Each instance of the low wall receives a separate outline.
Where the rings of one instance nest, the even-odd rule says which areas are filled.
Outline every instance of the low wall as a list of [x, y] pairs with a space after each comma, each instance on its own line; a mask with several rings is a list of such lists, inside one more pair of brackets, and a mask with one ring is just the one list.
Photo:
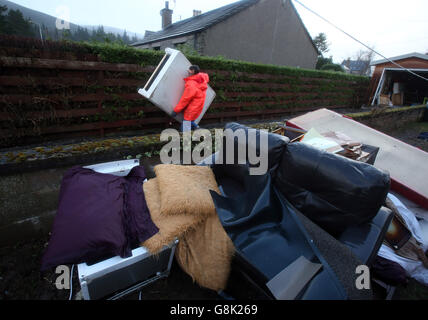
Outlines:
[[373, 109], [373, 111], [360, 113], [349, 114], [353, 119], [362, 123], [377, 130], [381, 131], [394, 129], [401, 128], [408, 123], [420, 121], [424, 119], [424, 116], [427, 112], [427, 108], [424, 104], [420, 106], [416, 106], [399, 108], [381, 108]]

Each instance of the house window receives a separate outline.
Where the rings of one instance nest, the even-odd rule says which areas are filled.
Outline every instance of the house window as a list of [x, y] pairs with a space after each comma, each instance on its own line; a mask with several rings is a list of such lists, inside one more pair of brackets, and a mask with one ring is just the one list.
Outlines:
[[156, 51], [160, 51], [161, 47], [159, 46], [157, 46], [152, 48]]

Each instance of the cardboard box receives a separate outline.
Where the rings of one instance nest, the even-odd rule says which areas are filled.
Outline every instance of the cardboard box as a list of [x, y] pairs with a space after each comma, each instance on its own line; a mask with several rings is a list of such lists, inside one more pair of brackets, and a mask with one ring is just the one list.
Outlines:
[[381, 94], [379, 98], [379, 105], [390, 105], [390, 100], [389, 95]]
[[404, 103], [404, 93], [397, 93], [392, 95], [392, 104], [396, 106], [402, 106]]

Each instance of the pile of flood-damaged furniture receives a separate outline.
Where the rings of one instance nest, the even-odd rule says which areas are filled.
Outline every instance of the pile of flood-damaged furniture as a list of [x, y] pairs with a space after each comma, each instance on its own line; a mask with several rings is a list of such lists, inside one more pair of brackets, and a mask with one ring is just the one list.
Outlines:
[[[246, 294], [252, 292], [253, 297], [267, 299], [372, 299], [370, 284], [358, 283], [360, 272], [367, 266], [368, 271], [378, 251], [392, 218], [392, 212], [383, 206], [390, 186], [390, 178], [388, 174], [377, 169], [371, 165], [319, 150], [301, 143], [291, 143], [286, 137], [246, 127], [236, 123], [226, 125], [222, 149], [200, 165], [211, 165], [222, 194], [212, 193], [217, 212], [224, 228], [236, 247], [229, 284], [225, 291], [226, 295], [242, 298], [242, 288], [246, 285]], [[263, 175], [250, 175], [250, 168], [257, 166], [249, 160], [250, 149], [264, 159], [268, 159], [268, 172]], [[260, 144], [237, 139], [237, 131], [245, 132], [247, 138], [252, 130], [259, 142], [261, 135], [267, 135], [268, 147], [264, 155]], [[228, 154], [232, 149], [235, 164], [225, 164]], [[247, 151], [245, 162], [239, 158], [238, 151], [244, 147]]]
[[[114, 163], [83, 168], [79, 167], [68, 170], [64, 177], [60, 195], [58, 212], [54, 224], [50, 242], [42, 261], [42, 269], [47, 270], [61, 264], [78, 264], [79, 279], [84, 299], [109, 297], [119, 298], [169, 274], [174, 254], [181, 268], [200, 285], [217, 291], [224, 297], [270, 299], [372, 299], [372, 293], [368, 271], [377, 253], [392, 218], [391, 210], [383, 207], [390, 185], [389, 175], [366, 163], [356, 161], [297, 142], [292, 144], [287, 137], [231, 123], [225, 126], [223, 146], [220, 151], [196, 166], [162, 165], [155, 167], [156, 178], [147, 181], [144, 169], [134, 162], [125, 170], [119, 170]], [[247, 157], [255, 153], [260, 160], [267, 161], [267, 171], [262, 174], [250, 174], [257, 165]], [[241, 132], [246, 139], [237, 139], [236, 132]], [[267, 141], [267, 149], [261, 148], [260, 141]], [[245, 149], [244, 159], [239, 151]]]

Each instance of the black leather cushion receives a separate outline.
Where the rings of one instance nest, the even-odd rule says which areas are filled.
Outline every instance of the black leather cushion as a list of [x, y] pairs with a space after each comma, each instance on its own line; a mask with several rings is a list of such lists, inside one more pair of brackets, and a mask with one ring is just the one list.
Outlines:
[[[256, 129], [250, 128], [240, 124], [231, 122], [225, 126], [225, 133], [223, 141], [223, 147], [219, 153], [219, 157], [225, 164], [227, 159], [225, 155], [230, 154], [231, 149], [226, 151], [227, 145], [233, 146], [233, 157], [230, 155], [233, 159], [233, 163], [226, 163], [229, 164], [242, 164], [251, 167], [258, 167], [259, 164], [250, 163], [249, 154], [250, 150], [258, 156], [262, 157], [263, 161], [267, 161], [267, 171], [262, 173], [271, 172], [275, 173], [275, 170], [278, 166], [280, 162], [282, 154], [289, 140], [288, 138], [283, 136]], [[263, 135], [267, 138], [267, 152], [262, 154], [260, 148], [260, 142]], [[239, 141], [234, 135], [240, 129], [245, 135], [245, 141]], [[238, 157], [240, 147], [245, 151], [246, 158], [242, 158]], [[257, 140], [253, 143], [249, 143], [248, 138], [252, 136], [253, 133]]]
[[286, 149], [282, 154], [282, 159], [275, 178], [275, 185], [292, 204], [305, 215], [331, 234], [338, 237], [347, 227], [359, 225], [370, 221], [378, 212], [385, 200], [390, 186], [390, 179], [389, 174], [383, 172], [368, 164], [351, 160], [340, 156], [325, 152], [301, 143], [287, 144]]

